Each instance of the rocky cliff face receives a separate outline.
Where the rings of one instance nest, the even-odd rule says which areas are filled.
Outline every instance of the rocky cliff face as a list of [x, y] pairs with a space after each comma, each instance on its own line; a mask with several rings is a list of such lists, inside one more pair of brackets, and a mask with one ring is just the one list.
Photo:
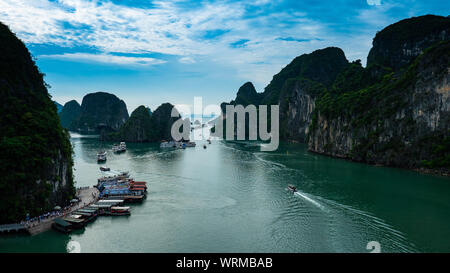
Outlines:
[[53, 101], [56, 106], [58, 115], [61, 111], [62, 111], [63, 107], [64, 106], [59, 103], [55, 101]]
[[106, 140], [123, 141], [130, 142], [155, 142], [163, 140], [171, 140], [171, 130], [173, 123], [181, 116], [175, 117], [171, 117], [171, 112], [173, 107], [170, 103], [166, 103], [158, 107], [150, 116], [149, 109], [144, 106], [141, 106], [134, 110], [127, 122], [122, 126], [118, 132], [107, 134], [102, 137]]
[[77, 101], [73, 100], [68, 102], [63, 106], [63, 107], [59, 115], [61, 123], [62, 126], [67, 129], [73, 128], [74, 125], [72, 123], [79, 118], [79, 117], [81, 113], [81, 107]]
[[430, 15], [410, 18], [400, 21], [387, 27], [377, 34], [373, 41], [373, 46], [369, 53], [367, 61], [368, 66], [375, 64], [393, 68], [395, 71], [408, 64], [421, 54], [424, 50], [437, 42], [450, 39], [450, 19], [446, 17]]
[[[448, 173], [450, 165], [450, 140], [449, 136], [450, 116], [449, 82], [450, 78], [450, 42], [446, 34], [449, 30], [449, 18], [440, 17], [438, 21], [444, 22], [439, 27], [433, 25], [437, 18], [427, 16], [412, 19], [426, 28], [430, 24], [441, 34], [436, 36], [434, 32], [426, 32], [422, 38], [415, 36], [415, 44], [399, 41], [401, 51], [381, 50], [382, 45], [390, 44], [379, 38], [385, 36], [384, 30], [378, 34], [369, 58], [372, 65], [391, 65], [391, 73], [386, 73], [381, 81], [361, 89], [346, 90], [336, 94], [328, 92], [323, 93], [317, 102], [308, 143], [310, 151], [369, 163], [410, 168], [433, 168], [440, 169], [441, 173]], [[410, 29], [410, 22], [406, 20], [395, 24], [399, 37], [404, 36], [409, 37], [407, 32], [415, 32], [415, 29]], [[374, 52], [390, 52], [383, 55], [383, 58], [375, 57]], [[393, 36], [391, 26], [385, 29]], [[446, 41], [440, 42], [436, 37], [443, 37]], [[437, 41], [430, 47], [430, 41]], [[373, 63], [379, 61], [383, 63]]]
[[95, 93], [87, 94], [83, 99], [81, 106], [81, 112], [79, 117], [73, 121], [70, 130], [85, 133], [97, 133], [114, 131], [118, 131], [123, 124], [127, 121], [129, 117], [125, 102], [116, 97], [115, 95], [103, 92], [97, 92]]
[[74, 195], [72, 171], [72, 149], [67, 131], [62, 128], [59, 121], [55, 104], [51, 101], [43, 78], [24, 44], [4, 25], [0, 23], [0, 82], [1, 102], [0, 129], [1, 133], [0, 144], [0, 172], [2, 176], [0, 183], [0, 223], [9, 223], [24, 219], [28, 212], [31, 216], [50, 210], [56, 205], [65, 205]]
[[160, 106], [153, 112], [151, 117], [154, 124], [154, 129], [155, 141], [166, 140], [172, 140], [171, 131], [172, 126], [174, 122], [178, 120], [182, 116], [178, 115], [177, 117], [171, 117], [172, 110], [174, 106], [169, 103], [165, 103]]
[[263, 93], [257, 93], [253, 85], [249, 82], [240, 87], [235, 100], [221, 105], [223, 110], [227, 104], [246, 106], [250, 104], [257, 105], [263, 104], [280, 106], [280, 137], [284, 139], [305, 142], [309, 124], [311, 120], [316, 98], [325, 88], [330, 86], [335, 80], [339, 73], [349, 65], [344, 53], [341, 49], [334, 47], [330, 47], [321, 50], [317, 50], [309, 54], [304, 54], [296, 58], [278, 73], [273, 78]]
[[[252, 104], [280, 104], [280, 137], [285, 140], [307, 142], [310, 150], [318, 153], [370, 163], [411, 168], [437, 168], [442, 173], [448, 173], [450, 168], [449, 105], [449, 48], [450, 18], [446, 17], [429, 15], [404, 20], [387, 27], [376, 35], [367, 62], [368, 66], [363, 68], [359, 60], [349, 63], [341, 49], [335, 48], [328, 48], [297, 57], [274, 77], [263, 93], [253, 100]], [[228, 104], [236, 104], [240, 95]], [[241, 100], [248, 104], [248, 99]], [[223, 110], [227, 103], [222, 103]]]

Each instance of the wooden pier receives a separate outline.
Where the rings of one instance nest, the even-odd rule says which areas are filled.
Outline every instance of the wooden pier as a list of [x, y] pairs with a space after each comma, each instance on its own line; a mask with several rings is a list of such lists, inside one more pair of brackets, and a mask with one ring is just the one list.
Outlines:
[[0, 233], [21, 232], [26, 232], [27, 230], [27, 229], [24, 224], [6, 224], [4, 225], [0, 225]]

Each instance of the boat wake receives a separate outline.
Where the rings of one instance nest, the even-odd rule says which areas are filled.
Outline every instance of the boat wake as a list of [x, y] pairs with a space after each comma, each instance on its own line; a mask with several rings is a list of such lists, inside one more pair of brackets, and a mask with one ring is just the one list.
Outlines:
[[326, 211], [326, 208], [318, 202], [313, 199], [306, 194], [298, 191], [298, 189], [294, 194], [301, 197], [302, 198], [315, 206], [323, 211]]
[[262, 158], [259, 153], [254, 153], [255, 158], [261, 162], [264, 162], [262, 163], [267, 164], [275, 166], [282, 168], [286, 168], [288, 167], [280, 163], [267, 160]]
[[331, 220], [329, 223], [331, 226], [332, 233], [342, 233], [340, 230], [342, 226], [346, 227], [349, 223], [352, 226], [356, 225], [359, 230], [362, 225], [365, 228], [357, 235], [364, 235], [368, 237], [378, 237], [378, 240], [384, 243], [388, 242], [393, 251], [398, 252], [417, 252], [416, 246], [409, 241], [406, 235], [396, 229], [381, 219], [368, 212], [360, 210], [348, 205], [343, 204], [317, 196], [313, 197], [309, 194], [297, 191], [293, 194], [302, 198], [321, 210], [326, 213]]

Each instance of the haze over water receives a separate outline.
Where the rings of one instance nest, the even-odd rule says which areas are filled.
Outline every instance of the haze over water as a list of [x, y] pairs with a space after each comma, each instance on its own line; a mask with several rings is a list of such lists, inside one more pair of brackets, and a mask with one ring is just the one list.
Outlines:
[[[147, 199], [141, 204], [132, 205], [132, 215], [128, 217], [100, 217], [84, 229], [67, 235], [51, 231], [35, 236], [0, 236], [0, 252], [65, 252], [68, 243], [73, 240], [80, 243], [81, 252], [369, 252], [366, 248], [368, 241], [379, 241], [382, 252], [450, 252], [450, 201], [450, 179], [446, 178], [419, 174], [412, 171], [372, 166], [325, 157], [307, 152], [306, 145], [282, 143], [276, 152], [260, 152], [258, 144], [248, 142], [231, 142], [215, 141], [204, 150], [202, 146], [207, 141], [197, 141], [197, 147], [184, 150], [161, 150], [158, 144], [127, 144], [127, 152], [117, 155], [111, 152], [112, 143], [101, 142], [95, 137], [72, 134], [71, 140], [74, 145], [75, 178], [78, 186], [92, 186], [102, 174], [96, 161], [96, 152], [102, 149], [108, 149], [108, 161], [104, 165], [116, 170], [128, 170], [137, 181], [147, 181], [149, 187]], [[288, 184], [296, 185], [300, 192], [294, 194], [285, 189]]]

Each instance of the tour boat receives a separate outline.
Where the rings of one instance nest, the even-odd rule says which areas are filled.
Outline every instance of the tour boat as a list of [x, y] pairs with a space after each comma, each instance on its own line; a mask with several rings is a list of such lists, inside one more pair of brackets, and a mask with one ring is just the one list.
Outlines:
[[118, 153], [120, 150], [120, 148], [118, 144], [114, 144], [112, 148], [112, 149], [114, 153]]
[[97, 158], [98, 162], [105, 162], [107, 160], [106, 156], [107, 152], [105, 151], [101, 151], [97, 154]]
[[126, 216], [131, 214], [130, 211], [130, 207], [124, 207], [112, 206], [109, 214], [112, 216]]
[[55, 220], [54, 218], [54, 223], [52, 223], [51, 227], [55, 230], [66, 234], [70, 233], [72, 230], [71, 224], [65, 221], [60, 218], [56, 218]]
[[67, 216], [62, 219], [63, 220], [71, 224], [71, 227], [74, 229], [79, 229], [84, 228], [84, 227], [86, 223], [84, 218], [80, 215], [74, 214], [72, 214]]
[[118, 153], [125, 152], [126, 150], [126, 143], [124, 142], [120, 142], [120, 144], [114, 144], [112, 150], [114, 151], [112, 152]]
[[120, 142], [119, 147], [121, 151], [126, 151], [126, 143], [124, 142]]

